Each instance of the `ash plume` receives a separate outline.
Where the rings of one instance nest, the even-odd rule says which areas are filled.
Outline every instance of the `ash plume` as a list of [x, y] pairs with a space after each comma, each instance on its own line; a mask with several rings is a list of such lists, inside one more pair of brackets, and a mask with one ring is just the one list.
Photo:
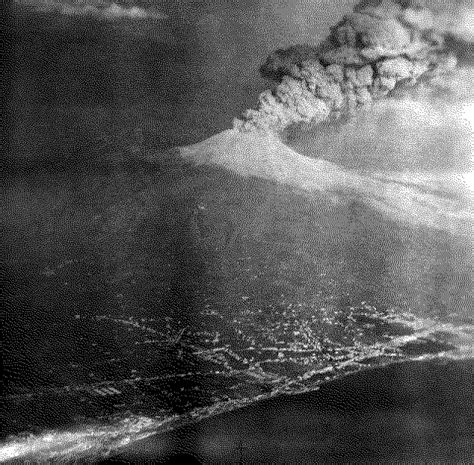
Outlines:
[[394, 0], [364, 0], [357, 5], [353, 12], [332, 28], [329, 37], [317, 47], [298, 45], [272, 53], [260, 68], [261, 75], [278, 83], [275, 88], [264, 91], [259, 97], [257, 108], [246, 110], [240, 119], [234, 119], [234, 128], [244, 132], [254, 130], [279, 131], [295, 123], [316, 123], [345, 114], [349, 114], [379, 98], [386, 96], [397, 87], [414, 85], [422, 79], [432, 78], [455, 69], [458, 63], [455, 51], [449, 44], [474, 42], [474, 31], [472, 27], [473, 9], [464, 1], [455, 1], [447, 6], [442, 1]]

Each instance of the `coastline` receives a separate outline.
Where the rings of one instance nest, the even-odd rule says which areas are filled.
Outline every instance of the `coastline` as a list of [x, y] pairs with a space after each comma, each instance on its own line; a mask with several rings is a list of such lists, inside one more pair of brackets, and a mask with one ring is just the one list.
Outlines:
[[107, 459], [102, 463], [128, 463], [145, 462], [172, 463], [181, 459], [195, 460], [188, 463], [295, 463], [374, 460], [386, 463], [402, 460], [435, 460], [454, 461], [467, 460], [474, 452], [471, 441], [469, 425], [474, 418], [472, 406], [474, 358], [462, 360], [411, 361], [365, 370], [322, 385], [319, 390], [295, 395], [283, 395], [208, 418], [137, 442]]

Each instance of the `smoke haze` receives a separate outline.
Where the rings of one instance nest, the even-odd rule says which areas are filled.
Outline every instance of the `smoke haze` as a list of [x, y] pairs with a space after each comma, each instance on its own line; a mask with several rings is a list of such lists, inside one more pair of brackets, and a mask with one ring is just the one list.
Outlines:
[[235, 127], [241, 130], [261, 129], [266, 130], [281, 130], [295, 123], [321, 122], [331, 116], [338, 117], [343, 113], [351, 113], [357, 108], [370, 104], [373, 100], [386, 96], [401, 84], [412, 86], [422, 79], [453, 71], [457, 64], [456, 54], [450, 50], [446, 41], [446, 35], [455, 35], [461, 40], [471, 39], [472, 27], [468, 21], [473, 11], [464, 3], [460, 3], [451, 8], [435, 9], [431, 10], [416, 2], [364, 1], [357, 5], [353, 13], [346, 15], [331, 31], [330, 35], [319, 46], [299, 45], [277, 50], [269, 56], [260, 69], [263, 76], [276, 81], [279, 85], [260, 94], [257, 110], [247, 110], [241, 119], [235, 120]]
[[153, 7], [145, 8], [135, 5], [131, 5], [94, 0], [69, 1], [69, 2], [54, 0], [15, 0], [14, 5], [42, 13], [56, 13], [68, 16], [88, 16], [103, 20], [129, 19], [133, 20], [152, 19], [162, 20], [168, 17]]

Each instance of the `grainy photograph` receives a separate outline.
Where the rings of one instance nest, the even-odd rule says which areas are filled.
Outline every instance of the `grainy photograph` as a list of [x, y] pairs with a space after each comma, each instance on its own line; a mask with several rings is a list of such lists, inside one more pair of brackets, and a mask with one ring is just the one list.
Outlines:
[[4, 20], [3, 155], [1, 210], [2, 362], [0, 463], [364, 464], [466, 464], [474, 461], [474, 353], [473, 290], [474, 4], [468, 0], [12, 0]]

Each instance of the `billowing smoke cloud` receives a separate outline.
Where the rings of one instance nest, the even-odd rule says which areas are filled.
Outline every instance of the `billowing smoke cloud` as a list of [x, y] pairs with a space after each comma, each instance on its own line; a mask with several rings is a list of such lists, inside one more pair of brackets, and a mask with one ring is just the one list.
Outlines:
[[418, 8], [407, 9], [405, 13], [404, 20], [416, 27], [421, 27], [425, 29], [431, 28], [443, 34], [449, 34], [457, 37], [462, 40], [469, 42], [474, 42], [474, 9], [471, 0], [453, 0], [448, 2], [444, 0], [419, 0], [415, 3]]
[[82, 0], [65, 2], [60, 0], [15, 0], [15, 4], [19, 7], [23, 7], [31, 9], [38, 12], [53, 13], [57, 13], [69, 16], [88, 16], [103, 20], [110, 20], [127, 18], [128, 19], [165, 19], [168, 17], [154, 8], [149, 8], [145, 9], [138, 6], [129, 6], [118, 3], [99, 0]]
[[366, 0], [359, 3], [354, 10], [332, 29], [328, 38], [318, 47], [299, 45], [272, 53], [260, 69], [262, 75], [277, 82], [276, 88], [264, 92], [260, 95], [257, 108], [248, 110], [238, 119], [234, 120], [234, 127], [242, 131], [258, 129], [265, 130], [281, 130], [294, 123], [317, 123], [332, 117], [336, 118], [345, 113], [350, 113], [358, 108], [369, 104], [374, 100], [385, 96], [401, 85], [412, 86], [423, 78], [430, 78], [454, 70], [457, 65], [456, 55], [447, 45], [449, 37], [455, 36], [456, 40], [469, 41], [474, 40], [474, 29], [469, 19], [473, 17], [473, 10], [464, 2], [456, 1], [448, 7], [437, 1], [397, 0]]

